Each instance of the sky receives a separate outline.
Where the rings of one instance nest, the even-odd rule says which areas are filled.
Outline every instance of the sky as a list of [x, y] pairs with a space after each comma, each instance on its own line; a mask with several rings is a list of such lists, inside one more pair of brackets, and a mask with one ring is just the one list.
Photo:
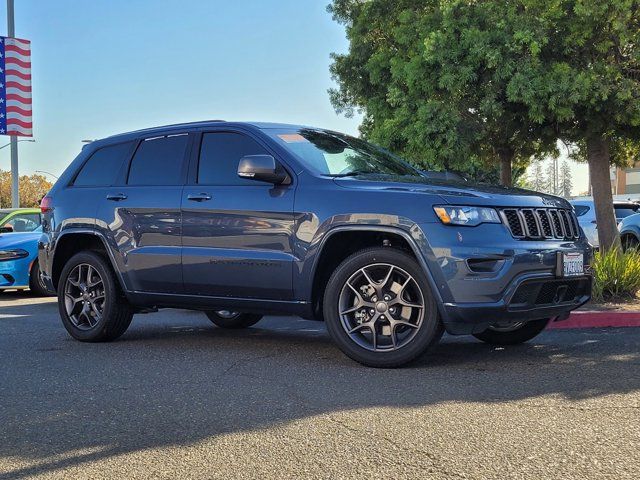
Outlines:
[[[332, 86], [329, 70], [331, 52], [345, 52], [348, 47], [343, 28], [326, 11], [327, 0], [238, 0], [234, 1], [100, 0], [15, 0], [15, 36], [31, 40], [34, 136], [36, 143], [19, 143], [20, 174], [43, 170], [59, 175], [81, 149], [83, 139], [94, 139], [129, 130], [179, 122], [212, 119], [269, 121], [307, 124], [356, 134], [360, 118], [349, 119], [335, 114], [326, 91]], [[0, 150], [0, 169], [10, 170], [9, 147]], [[6, 34], [5, 2], [0, 2], [0, 33]], [[0, 143], [9, 143], [6, 135]]]
[[[20, 174], [30, 174], [40, 170], [59, 175], [80, 150], [84, 139], [95, 139], [130, 130], [172, 123], [211, 119], [266, 121], [306, 124], [356, 134], [361, 117], [346, 118], [333, 112], [327, 91], [333, 84], [329, 74], [330, 54], [347, 52], [348, 46], [343, 27], [333, 21], [326, 9], [329, 0], [89, 0], [15, 0], [15, 36], [31, 40], [34, 136], [36, 143], [19, 143]], [[575, 192], [586, 190], [587, 177], [584, 166], [573, 165]], [[10, 148], [0, 149], [0, 170], [10, 170]], [[0, 34], [6, 35], [5, 2], [0, 2]]]

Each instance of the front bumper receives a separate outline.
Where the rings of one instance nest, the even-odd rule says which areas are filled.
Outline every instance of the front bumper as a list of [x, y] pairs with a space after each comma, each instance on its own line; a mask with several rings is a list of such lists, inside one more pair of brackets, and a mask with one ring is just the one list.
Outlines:
[[563, 278], [558, 270], [558, 258], [561, 253], [579, 252], [584, 254], [585, 271], [589, 272], [592, 250], [584, 235], [576, 241], [558, 240], [521, 240], [513, 238], [503, 225], [493, 224], [469, 228], [459, 228], [436, 224], [420, 225], [421, 232], [413, 236], [418, 240], [440, 301], [440, 314], [447, 331], [453, 334], [469, 334], [484, 331], [490, 324], [528, 321], [546, 318], [566, 318], [569, 312], [589, 301], [591, 294], [591, 278], [589, 274], [578, 277]]
[[515, 282], [502, 301], [490, 303], [444, 303], [446, 330], [452, 334], [468, 334], [479, 333], [485, 330], [493, 323], [523, 322], [541, 319], [565, 320], [569, 313], [588, 302], [591, 297], [592, 279], [589, 275], [567, 278], [556, 278], [552, 276], [536, 276]]
[[0, 262], [0, 289], [28, 288], [29, 284], [29, 276], [32, 259], [28, 258]]

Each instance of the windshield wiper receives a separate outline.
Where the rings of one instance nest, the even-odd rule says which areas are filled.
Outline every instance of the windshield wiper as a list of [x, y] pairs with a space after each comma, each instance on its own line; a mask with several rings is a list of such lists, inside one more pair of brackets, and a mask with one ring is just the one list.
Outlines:
[[352, 171], [350, 172], [335, 174], [326, 174], [326, 176], [329, 176], [333, 178], [350, 177], [367, 174], [371, 174], [375, 172], [357, 171]]

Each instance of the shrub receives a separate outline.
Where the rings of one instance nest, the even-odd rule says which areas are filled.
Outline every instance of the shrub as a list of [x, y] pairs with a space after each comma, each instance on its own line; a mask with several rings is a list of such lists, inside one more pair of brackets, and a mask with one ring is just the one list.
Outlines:
[[596, 252], [593, 264], [594, 285], [593, 292], [593, 298], [597, 301], [605, 301], [635, 298], [640, 288], [640, 251], [636, 249], [629, 249], [624, 253], [615, 248], [609, 250], [604, 253]]

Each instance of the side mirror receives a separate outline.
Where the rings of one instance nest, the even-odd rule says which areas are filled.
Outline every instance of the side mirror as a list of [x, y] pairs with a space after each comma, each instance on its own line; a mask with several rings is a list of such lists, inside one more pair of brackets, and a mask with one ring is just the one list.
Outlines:
[[13, 226], [7, 225], [6, 226], [0, 227], [0, 233], [10, 233], [14, 232]]
[[239, 177], [277, 184], [287, 183], [288, 176], [284, 170], [279, 166], [274, 158], [270, 155], [249, 155], [242, 158], [239, 163], [237, 173]]

